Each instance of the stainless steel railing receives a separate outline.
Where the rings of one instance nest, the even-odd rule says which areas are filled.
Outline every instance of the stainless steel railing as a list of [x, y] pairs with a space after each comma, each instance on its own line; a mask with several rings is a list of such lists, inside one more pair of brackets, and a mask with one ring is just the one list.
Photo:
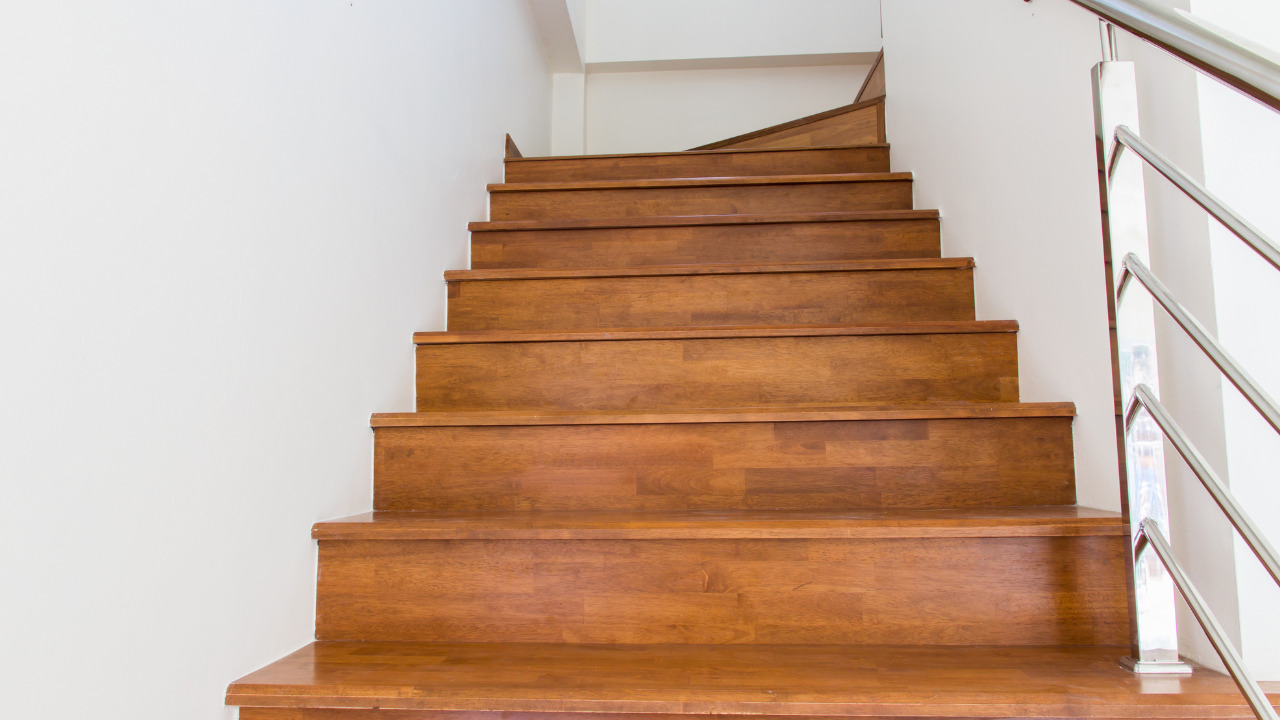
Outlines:
[[1166, 178], [1276, 268], [1280, 271], [1280, 248], [1260, 231], [1144, 141], [1126, 126], [1116, 128], [1116, 140], [1112, 155], [1109, 175], [1126, 147], [1131, 149], [1145, 162]]
[[1192, 16], [1148, 0], [1071, 0], [1076, 4], [1088, 9], [1107, 23], [1123, 29], [1187, 62], [1201, 71], [1214, 77], [1280, 112], [1280, 66], [1197, 22]]
[[1277, 716], [1264, 692], [1249, 675], [1238, 653], [1227, 638], [1223, 629], [1177, 561], [1157, 521], [1149, 518], [1143, 520], [1140, 541], [1152, 548], [1173, 577], [1176, 586], [1216, 650], [1222, 658], [1230, 673], [1258, 717], [1273, 720]]
[[[1137, 672], [1174, 673], [1191, 671], [1178, 657], [1174, 591], [1183, 596], [1258, 719], [1280, 719], [1174, 555], [1162, 528], [1168, 513], [1163, 451], [1164, 439], [1175, 448], [1273, 579], [1280, 585], [1280, 561], [1272, 547], [1158, 398], [1154, 308], [1157, 303], [1214, 363], [1276, 431], [1280, 433], [1280, 408], [1213, 336], [1171, 293], [1140, 258], [1149, 255], [1143, 165], [1149, 165], [1280, 271], [1280, 247], [1142, 139], [1139, 129], [1136, 77], [1132, 63], [1117, 61], [1117, 26], [1170, 53], [1276, 111], [1280, 111], [1280, 66], [1196, 21], [1195, 17], [1146, 0], [1071, 0], [1096, 14], [1102, 22], [1103, 62], [1094, 68], [1095, 120], [1104, 241], [1111, 264], [1108, 305], [1115, 319], [1112, 346], [1116, 393], [1127, 400], [1120, 423], [1123, 500], [1134, 546], [1130, 569], [1133, 580], [1133, 656], [1124, 663]], [[1134, 279], [1148, 291], [1146, 295], [1124, 297]]]

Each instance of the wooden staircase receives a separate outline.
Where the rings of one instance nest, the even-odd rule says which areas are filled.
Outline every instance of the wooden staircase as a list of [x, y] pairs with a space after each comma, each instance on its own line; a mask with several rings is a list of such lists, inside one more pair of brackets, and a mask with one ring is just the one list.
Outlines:
[[[807, 137], [800, 121], [717, 150], [621, 156], [508, 159], [506, 184], [490, 185], [492, 221], [473, 224], [472, 269], [449, 272], [449, 332], [417, 333], [417, 413], [375, 414], [375, 512], [314, 526], [320, 557], [315, 643], [230, 685], [227, 698], [245, 720], [675, 720], [675, 716], [1044, 717], [1166, 718], [1249, 717], [1231, 681], [1206, 670], [1184, 678], [1138, 678], [1117, 667], [1130, 639], [1125, 566], [1127, 531], [1118, 514], [1075, 506], [1070, 403], [1019, 403], [1016, 322], [974, 320], [971, 259], [940, 259], [938, 213], [912, 209], [911, 174], [888, 172], [888, 147], [859, 135], [842, 146], [771, 148]], [[828, 142], [841, 126], [863, 134], [868, 108], [881, 123], [883, 107], [861, 103], [811, 121]]]

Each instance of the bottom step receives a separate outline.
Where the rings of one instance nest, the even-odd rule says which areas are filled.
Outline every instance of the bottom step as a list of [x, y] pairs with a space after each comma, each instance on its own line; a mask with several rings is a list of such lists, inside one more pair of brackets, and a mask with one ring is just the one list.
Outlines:
[[[1253, 717], [1229, 677], [1200, 668], [1188, 677], [1140, 678], [1117, 667], [1127, 648], [1104, 646], [1051, 647], [747, 646], [629, 646], [601, 645], [373, 643], [317, 642], [229, 686], [226, 703], [242, 706], [241, 720], [371, 720], [376, 717], [404, 720], [479, 720], [481, 713], [493, 713], [492, 720], [529, 712], [522, 720], [552, 720], [550, 713], [590, 713], [618, 720], [631, 713], [645, 713], [650, 720], [665, 720], [656, 715], [772, 715], [914, 717], [1161, 718], [1240, 718]], [[1280, 698], [1280, 684], [1268, 683], [1273, 702]]]

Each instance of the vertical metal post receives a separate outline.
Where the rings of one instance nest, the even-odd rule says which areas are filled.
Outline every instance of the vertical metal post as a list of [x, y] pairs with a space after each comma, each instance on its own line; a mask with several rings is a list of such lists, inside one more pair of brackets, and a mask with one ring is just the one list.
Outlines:
[[1110, 62], [1118, 60], [1117, 39], [1115, 26], [1105, 20], [1100, 20], [1100, 29], [1102, 45], [1103, 62]]
[[[1130, 427], [1125, 426], [1123, 412], [1137, 384], [1145, 384], [1158, 391], [1154, 306], [1146, 293], [1127, 293], [1123, 303], [1118, 303], [1115, 293], [1125, 255], [1132, 252], [1150, 263], [1142, 160], [1132, 153], [1121, 153], [1110, 173], [1116, 128], [1123, 124], [1137, 132], [1139, 125], [1134, 63], [1107, 60], [1093, 68], [1096, 140], [1110, 316], [1113, 323], [1111, 342], [1123, 511], [1131, 530], [1131, 549], [1139, 542], [1142, 520], [1151, 518], [1168, 528], [1168, 514], [1162, 435], [1148, 415], [1140, 415]], [[1121, 663], [1138, 673], [1190, 673], [1190, 667], [1179, 660], [1175, 608], [1175, 588], [1164, 566], [1148, 552], [1135, 558], [1128, 552], [1132, 656]], [[1104, 53], [1114, 58], [1114, 33], [1103, 28]]]

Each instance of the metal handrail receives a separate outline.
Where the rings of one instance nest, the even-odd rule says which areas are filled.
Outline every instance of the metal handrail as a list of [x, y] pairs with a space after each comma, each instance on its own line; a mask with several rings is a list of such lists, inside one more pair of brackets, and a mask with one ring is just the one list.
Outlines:
[[1134, 548], [1135, 557], [1141, 553], [1145, 545], [1153, 549], [1173, 580], [1175, 585], [1225, 664], [1228, 671], [1257, 717], [1263, 720], [1280, 720], [1266, 695], [1245, 668], [1242, 660], [1214, 615], [1178, 563], [1158, 522], [1150, 517], [1141, 522], [1138, 546]]
[[1278, 433], [1280, 431], [1280, 411], [1275, 402], [1241, 367], [1197, 319], [1175, 299], [1169, 289], [1132, 253], [1128, 253], [1123, 260], [1123, 270], [1116, 292], [1116, 301], [1119, 302], [1131, 279], [1136, 277], [1152, 296]]
[[1099, 17], [1165, 50], [1197, 68], [1275, 110], [1280, 112], [1280, 65], [1243, 47], [1231, 40], [1198, 24], [1170, 8], [1145, 0], [1071, 0], [1076, 4], [1089, 10]]
[[1126, 126], [1121, 125], [1116, 130], [1114, 147], [1112, 151], [1108, 171], [1110, 177], [1124, 148], [1128, 148], [1177, 187], [1276, 268], [1280, 271], [1280, 248], [1253, 225], [1241, 217], [1204, 187], [1178, 168]]
[[1125, 426], [1127, 430], [1140, 410], [1144, 408], [1222, 510], [1241, 537], [1265, 567], [1275, 582], [1280, 586], [1280, 564], [1275, 551], [1237, 502], [1186, 434], [1146, 384], [1139, 384], [1134, 390], [1125, 417]]

